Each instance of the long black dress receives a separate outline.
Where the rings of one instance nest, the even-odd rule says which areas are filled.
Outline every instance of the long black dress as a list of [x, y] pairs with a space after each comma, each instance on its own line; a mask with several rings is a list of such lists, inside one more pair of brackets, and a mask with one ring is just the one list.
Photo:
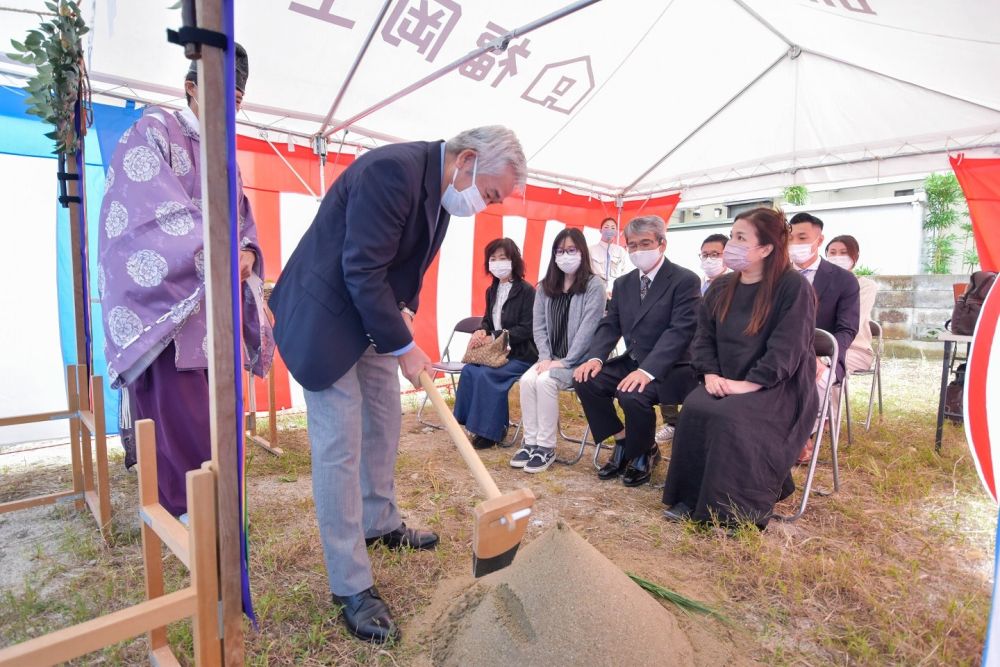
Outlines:
[[814, 353], [815, 299], [811, 284], [797, 272], [791, 269], [779, 280], [770, 317], [754, 337], [744, 334], [760, 284], [738, 285], [726, 319], [720, 323], [711, 313], [712, 305], [721, 295], [723, 286], [736, 275], [724, 276], [715, 281], [700, 306], [698, 327], [692, 346], [692, 364], [699, 376], [711, 373], [733, 380], [747, 380], [763, 386], [758, 392], [715, 398], [701, 384], [686, 397], [676, 429], [662, 502], [669, 506], [682, 502], [693, 510], [692, 518], [697, 521], [711, 521], [713, 513], [722, 522], [748, 520], [765, 528], [783, 485], [813, 426], [818, 407], [815, 379], [816, 358]]

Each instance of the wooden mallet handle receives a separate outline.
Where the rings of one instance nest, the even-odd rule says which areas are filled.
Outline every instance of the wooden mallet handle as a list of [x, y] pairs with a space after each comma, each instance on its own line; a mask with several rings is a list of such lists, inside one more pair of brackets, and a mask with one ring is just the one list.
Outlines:
[[454, 443], [476, 480], [487, 499], [497, 498], [502, 495], [491, 476], [442, 397], [430, 378], [425, 371], [421, 371], [419, 379], [424, 390], [438, 413], [440, 418]]

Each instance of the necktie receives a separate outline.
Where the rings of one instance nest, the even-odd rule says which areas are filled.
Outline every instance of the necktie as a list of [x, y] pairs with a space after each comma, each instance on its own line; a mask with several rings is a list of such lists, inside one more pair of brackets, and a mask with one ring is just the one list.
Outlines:
[[644, 299], [647, 294], [649, 287], [651, 283], [651, 280], [648, 276], [644, 275], [640, 277], [640, 301], [645, 300]]

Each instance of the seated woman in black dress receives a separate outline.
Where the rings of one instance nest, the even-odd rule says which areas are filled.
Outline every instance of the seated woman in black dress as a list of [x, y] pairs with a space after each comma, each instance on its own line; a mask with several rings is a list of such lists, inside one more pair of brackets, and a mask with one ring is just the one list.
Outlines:
[[670, 508], [663, 514], [670, 520], [720, 521], [723, 525], [749, 521], [764, 529], [776, 502], [791, 493], [790, 471], [812, 427], [817, 409], [814, 348], [815, 298], [811, 284], [790, 266], [787, 249], [788, 231], [783, 214], [763, 207], [737, 215], [724, 254], [725, 264], [734, 271], [713, 281], [699, 309], [699, 323], [691, 349], [693, 367], [704, 382], [686, 397], [677, 426], [662, 501]]
[[481, 328], [474, 333], [470, 342], [470, 348], [482, 345], [501, 335], [502, 330], [508, 332], [510, 350], [507, 363], [499, 368], [468, 364], [461, 371], [453, 414], [474, 436], [472, 443], [478, 450], [491, 447], [503, 440], [509, 422], [508, 393], [513, 384], [537, 361], [538, 353], [533, 338], [533, 310], [535, 290], [524, 278], [525, 266], [517, 245], [510, 238], [499, 238], [490, 242], [485, 249], [485, 270], [493, 276], [492, 283], [486, 292], [486, 309]]

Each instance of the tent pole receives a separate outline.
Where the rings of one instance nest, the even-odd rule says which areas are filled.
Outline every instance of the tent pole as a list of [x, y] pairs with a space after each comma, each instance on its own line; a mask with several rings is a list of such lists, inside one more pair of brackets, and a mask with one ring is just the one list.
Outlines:
[[262, 137], [265, 141], [284, 164], [292, 173], [303, 186], [309, 194], [318, 199], [316, 192], [312, 189], [308, 183], [295, 169], [285, 157], [270, 140], [265, 133]]
[[793, 42], [768, 21], [750, 7], [742, 0], [734, 0], [734, 2], [757, 21], [785, 43], [789, 47], [797, 46]]
[[391, 4], [392, 0], [385, 0], [382, 7], [352, 64], [338, 93], [323, 121], [319, 134], [323, 134], [329, 125], [331, 119], [338, 108], [376, 33], [388, 9]]
[[387, 106], [434, 81], [487, 52], [506, 49], [510, 41], [600, 1], [601, 0], [577, 0], [576, 2], [516, 29], [510, 31], [485, 45], [474, 50], [368, 108], [343, 121], [326, 131], [325, 136], [328, 137], [345, 128], [349, 128], [356, 122]]
[[[237, 439], [242, 437], [242, 428], [237, 428], [244, 415], [236, 415], [236, 368], [234, 342], [233, 262], [230, 199], [230, 183], [236, 176], [229, 171], [228, 108], [233, 92], [226, 89], [226, 51], [203, 44], [198, 67], [198, 99], [201, 130], [202, 195], [205, 218], [203, 226], [206, 272], [205, 279], [208, 340], [210, 413], [212, 464], [218, 483], [219, 554], [222, 648], [224, 664], [230, 667], [243, 664], [244, 648], [243, 644], [239, 499]], [[198, 29], [229, 33], [225, 5], [233, 0], [197, 0], [196, 21]]]
[[791, 50], [782, 54], [763, 71], [741, 89], [679, 142], [673, 146], [670, 150], [629, 184], [619, 193], [623, 195], [631, 190], [679, 149], [695, 136], [726, 109], [781, 63], [785, 58], [791, 56]]
[[[931, 156], [936, 155], [946, 155], [958, 152], [980, 149], [989, 149], [1000, 150], [1000, 143], [992, 143], [988, 144], [969, 144], [927, 151], [917, 150], [894, 154], [889, 156], [875, 156], [811, 165], [797, 165], [793, 167], [752, 175], [706, 181], [703, 185], [712, 185], [735, 182], [774, 175], [819, 168], [863, 164], [873, 162], [883, 163], [893, 159], [912, 157], [919, 155]], [[681, 187], [680, 182], [676, 185], [652, 190], [636, 190], [630, 195], [635, 198], [643, 196], [649, 197], [678, 191]]]

